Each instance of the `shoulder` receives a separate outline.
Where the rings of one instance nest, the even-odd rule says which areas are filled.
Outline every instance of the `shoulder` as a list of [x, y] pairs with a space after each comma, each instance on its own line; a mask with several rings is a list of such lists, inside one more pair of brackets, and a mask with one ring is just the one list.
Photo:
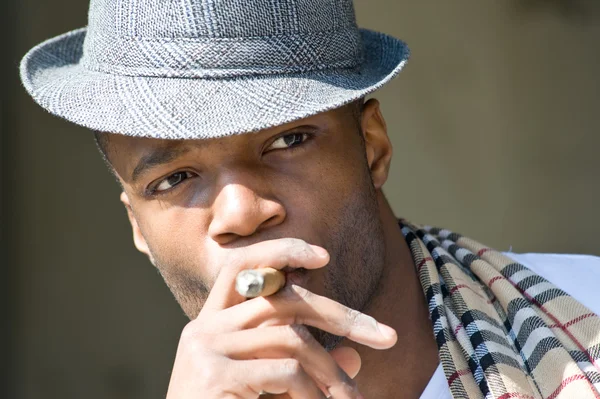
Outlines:
[[600, 315], [600, 290], [597, 289], [600, 285], [600, 257], [591, 255], [571, 254], [552, 254], [534, 253], [518, 254], [510, 252], [505, 252], [504, 254], [538, 274], [572, 296], [591, 310]]

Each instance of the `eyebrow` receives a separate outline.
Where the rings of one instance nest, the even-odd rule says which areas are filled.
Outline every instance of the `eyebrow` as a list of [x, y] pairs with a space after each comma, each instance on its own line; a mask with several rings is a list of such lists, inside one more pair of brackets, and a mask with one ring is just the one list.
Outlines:
[[180, 156], [190, 151], [192, 147], [181, 145], [171, 145], [171, 146], [159, 148], [154, 150], [148, 154], [144, 155], [139, 161], [132, 172], [131, 179], [134, 184], [143, 174], [144, 174], [157, 167], [173, 161]]

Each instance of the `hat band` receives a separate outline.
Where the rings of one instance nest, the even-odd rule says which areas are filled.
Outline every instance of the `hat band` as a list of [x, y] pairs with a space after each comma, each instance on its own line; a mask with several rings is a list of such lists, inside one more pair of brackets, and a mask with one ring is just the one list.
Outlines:
[[349, 68], [361, 65], [363, 56], [360, 32], [356, 26], [345, 30], [263, 37], [235, 38], [152, 38], [103, 36], [97, 33], [88, 32], [84, 44], [82, 63], [89, 70], [114, 74], [134, 76], [221, 78], [252, 75], [297, 73], [336, 68]]

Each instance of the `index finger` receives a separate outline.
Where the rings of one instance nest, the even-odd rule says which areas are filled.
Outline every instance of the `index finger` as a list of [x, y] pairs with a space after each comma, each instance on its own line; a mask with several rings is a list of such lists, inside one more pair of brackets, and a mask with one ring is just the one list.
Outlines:
[[294, 268], [316, 269], [325, 266], [329, 261], [329, 255], [326, 250], [321, 247], [309, 244], [301, 239], [286, 238], [260, 242], [246, 247], [233, 249], [227, 256], [226, 264], [222, 266], [203, 308], [198, 317], [203, 317], [244, 302], [245, 298], [238, 294], [235, 290], [235, 279], [240, 270], [268, 267], [280, 270], [288, 266]]
[[268, 326], [300, 324], [314, 327], [332, 334], [345, 337], [357, 343], [368, 346], [374, 349], [387, 349], [396, 344], [398, 338], [397, 333], [394, 329], [378, 321], [371, 316], [348, 307], [330, 298], [315, 294], [300, 286], [291, 285], [272, 296], [255, 298], [222, 312], [216, 319], [218, 322], [210, 333], [217, 334], [227, 331], [250, 329]]

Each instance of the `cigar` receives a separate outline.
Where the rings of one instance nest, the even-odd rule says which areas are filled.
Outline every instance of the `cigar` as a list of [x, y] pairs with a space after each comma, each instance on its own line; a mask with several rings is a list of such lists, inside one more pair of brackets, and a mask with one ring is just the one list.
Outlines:
[[236, 283], [235, 287], [237, 292], [243, 296], [248, 298], [252, 298], [260, 296], [268, 296], [273, 294], [280, 290], [286, 283], [285, 275], [282, 271], [272, 268], [260, 268], [258, 269], [249, 269], [241, 271], [236, 278]]

